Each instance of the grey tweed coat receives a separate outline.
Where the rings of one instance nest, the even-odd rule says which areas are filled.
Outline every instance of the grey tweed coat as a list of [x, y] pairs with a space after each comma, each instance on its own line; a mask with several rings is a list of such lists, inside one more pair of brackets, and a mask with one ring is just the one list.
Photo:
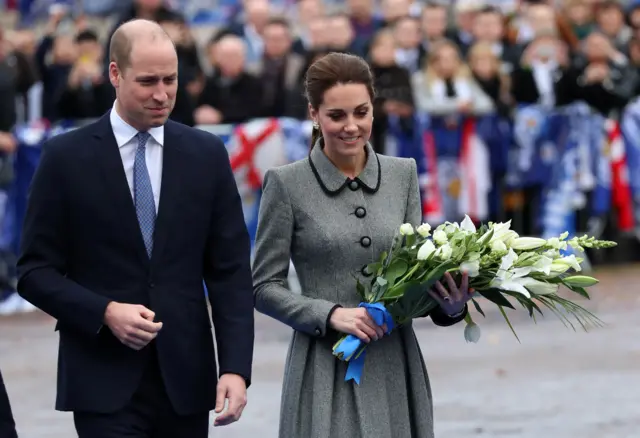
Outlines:
[[[253, 266], [255, 305], [257, 310], [294, 328], [286, 362], [281, 405], [279, 438], [434, 438], [432, 398], [429, 380], [419, 345], [411, 325], [395, 330], [388, 336], [369, 345], [360, 385], [344, 381], [347, 364], [332, 356], [332, 347], [340, 335], [326, 325], [335, 306], [356, 307], [361, 300], [355, 289], [354, 275], [367, 282], [361, 268], [366, 264], [376, 260], [381, 252], [388, 249], [396, 230], [406, 221], [417, 225], [421, 222], [421, 208], [415, 160], [377, 155], [367, 144], [368, 160], [362, 173], [353, 181], [347, 178], [328, 160], [319, 142], [312, 150], [308, 158], [267, 171], [264, 179]], [[290, 259], [294, 263], [303, 294], [293, 294], [286, 286]], [[430, 315], [437, 325], [452, 325], [463, 318], [451, 319], [438, 311]]]

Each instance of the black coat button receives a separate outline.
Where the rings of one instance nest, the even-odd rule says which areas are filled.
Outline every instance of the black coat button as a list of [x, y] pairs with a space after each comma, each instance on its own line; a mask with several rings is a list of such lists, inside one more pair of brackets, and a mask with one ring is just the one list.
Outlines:
[[366, 248], [370, 246], [371, 244], [371, 238], [367, 236], [365, 236], [360, 239], [360, 241], [361, 245]]
[[355, 215], [359, 218], [364, 218], [366, 215], [366, 209], [362, 207], [358, 207], [355, 211]]
[[369, 273], [367, 269], [367, 265], [363, 265], [361, 269], [361, 274], [366, 277], [372, 276], [373, 274], [374, 273]]
[[353, 180], [349, 183], [349, 188], [353, 191], [355, 191], [359, 189], [359, 183], [357, 181]]

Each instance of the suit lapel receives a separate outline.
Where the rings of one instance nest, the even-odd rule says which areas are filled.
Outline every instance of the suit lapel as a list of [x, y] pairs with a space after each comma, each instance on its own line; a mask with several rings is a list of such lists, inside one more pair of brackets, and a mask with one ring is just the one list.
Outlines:
[[180, 198], [180, 191], [181, 173], [183, 170], [183, 155], [181, 150], [179, 141], [180, 133], [175, 129], [176, 125], [170, 121], [165, 124], [165, 135], [163, 149], [163, 161], [162, 178], [158, 213], [155, 225], [154, 238], [154, 245], [152, 255], [152, 262], [156, 260], [161, 255], [170, 234], [171, 225], [171, 221], [177, 209]]
[[144, 263], [148, 264], [149, 262], [139, 225], [133, 201], [126, 177], [121, 157], [109, 118], [109, 112], [97, 122], [94, 138], [96, 141], [95, 150], [105, 184], [106, 189], [116, 210], [122, 212], [117, 215], [123, 219], [118, 226], [124, 227], [122, 231], [133, 238], [127, 240], [133, 242], [136, 251]]

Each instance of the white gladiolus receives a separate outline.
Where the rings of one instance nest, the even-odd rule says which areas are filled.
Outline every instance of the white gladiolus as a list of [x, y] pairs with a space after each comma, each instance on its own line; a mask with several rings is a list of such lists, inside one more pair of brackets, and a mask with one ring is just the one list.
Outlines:
[[546, 244], [552, 248], [560, 250], [566, 250], [567, 248], [567, 242], [561, 241], [558, 237], [554, 237], [547, 240]]
[[452, 250], [451, 246], [447, 243], [442, 246], [438, 248], [435, 254], [435, 256], [440, 258], [441, 260], [445, 261], [450, 259], [452, 254]]
[[552, 294], [557, 292], [559, 288], [559, 284], [554, 284], [541, 281], [532, 278], [526, 277], [518, 279], [518, 282], [525, 287], [532, 293], [540, 295], [545, 295]]
[[475, 225], [468, 215], [467, 216], [466, 214], [464, 219], [460, 225], [460, 229], [465, 232], [468, 233], [476, 233], [477, 230]]
[[431, 240], [427, 240], [420, 248], [418, 251], [417, 255], [417, 259], [421, 261], [427, 260], [435, 251], [436, 250], [435, 246]]
[[509, 241], [509, 246], [514, 249], [519, 250], [530, 250], [538, 248], [546, 244], [547, 242], [545, 239], [532, 237], [519, 237]]
[[418, 234], [423, 237], [427, 237], [430, 235], [431, 227], [428, 223], [422, 223], [417, 229]]
[[448, 242], [448, 238], [446, 233], [444, 232], [446, 231], [436, 229], [436, 230], [433, 234], [433, 240], [439, 245], [443, 245], [447, 243]]
[[404, 223], [406, 224], [401, 225], [400, 230], [400, 234], [405, 236], [409, 236], [414, 234], [414, 230], [413, 226], [409, 223]]
[[507, 247], [504, 242], [503, 242], [499, 240], [497, 241], [495, 241], [490, 244], [490, 249], [491, 247], [492, 252], [498, 252], [507, 251]]
[[469, 261], [461, 263], [460, 267], [460, 271], [464, 273], [467, 273], [470, 278], [472, 278], [477, 277], [480, 273], [480, 264], [479, 260], [475, 260], [473, 261]]

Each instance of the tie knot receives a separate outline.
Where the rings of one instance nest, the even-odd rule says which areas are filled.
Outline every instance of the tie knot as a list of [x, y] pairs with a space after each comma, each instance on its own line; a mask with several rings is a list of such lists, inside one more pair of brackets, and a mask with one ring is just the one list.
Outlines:
[[145, 147], [150, 135], [148, 132], [138, 132], [137, 136], [138, 138], [138, 147], [143, 148]]

